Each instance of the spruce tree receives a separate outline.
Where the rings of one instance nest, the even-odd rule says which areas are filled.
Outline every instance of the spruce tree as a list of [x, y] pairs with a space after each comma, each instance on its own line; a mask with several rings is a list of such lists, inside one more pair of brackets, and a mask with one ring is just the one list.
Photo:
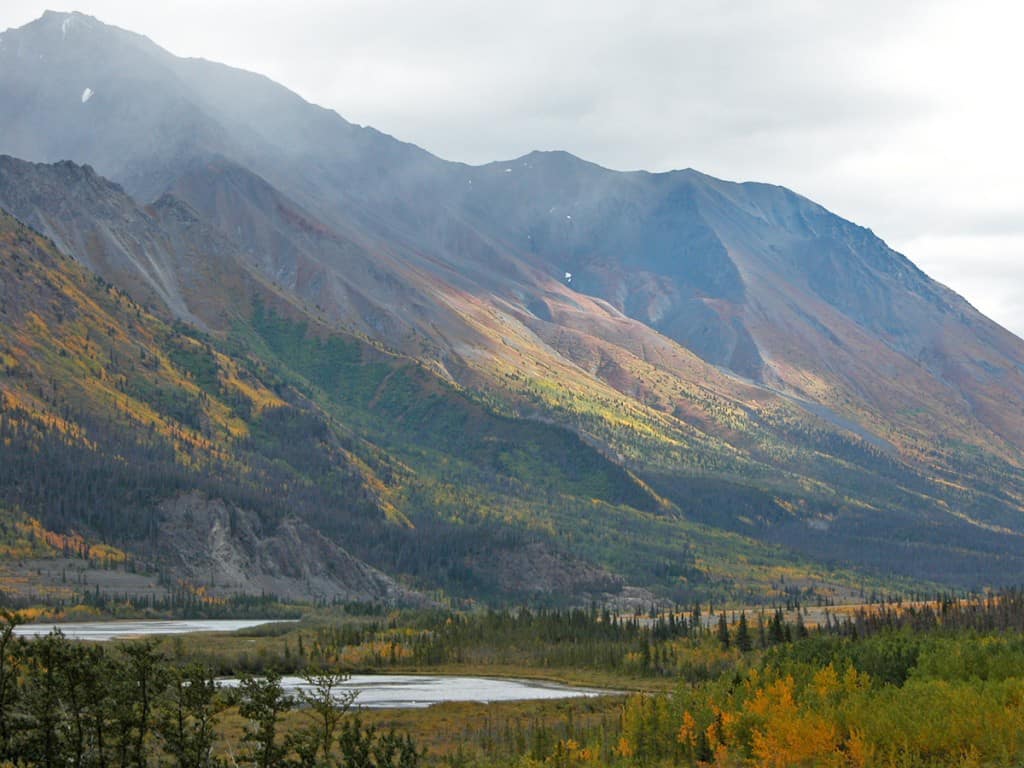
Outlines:
[[730, 646], [730, 636], [726, 617], [723, 611], [719, 616], [717, 632], [717, 637], [723, 648], [726, 649]]
[[744, 611], [741, 611], [737, 627], [735, 643], [737, 648], [743, 652], [751, 651], [753, 646], [749, 631], [747, 619]]

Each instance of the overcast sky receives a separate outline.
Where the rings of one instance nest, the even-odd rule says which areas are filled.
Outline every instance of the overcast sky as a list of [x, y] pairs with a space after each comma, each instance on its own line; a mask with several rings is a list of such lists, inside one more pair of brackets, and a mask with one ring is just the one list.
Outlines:
[[[175, 54], [207, 58], [262, 73], [354, 122], [370, 125], [450, 159], [478, 163], [518, 156], [534, 149], [563, 149], [611, 168], [661, 170], [690, 167], [727, 179], [767, 181], [788, 186], [876, 233], [1003, 325], [1024, 336], [1024, 106], [1022, 100], [1024, 4], [988, 0], [855, 2], [666, 0], [659, 2], [588, 0], [489, 2], [485, 0], [173, 0], [82, 0], [74, 9], [143, 34]], [[0, 29], [21, 25], [43, 14], [38, 0], [2, 0]]]

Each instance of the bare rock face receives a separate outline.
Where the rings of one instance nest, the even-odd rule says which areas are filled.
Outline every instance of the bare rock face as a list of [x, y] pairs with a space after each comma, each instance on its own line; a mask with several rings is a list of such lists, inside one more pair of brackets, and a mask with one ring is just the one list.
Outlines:
[[273, 594], [287, 599], [403, 603], [420, 602], [421, 598], [376, 569], [356, 558], [298, 519], [288, 518], [269, 528], [255, 514], [193, 492], [164, 502], [159, 507], [160, 518], [157, 553], [158, 560], [178, 578], [205, 587], [214, 594]]
[[140, 206], [120, 186], [97, 174], [91, 166], [65, 161], [52, 164], [33, 163], [0, 154], [0, 207], [54, 241], [59, 250], [130, 293], [138, 302], [157, 312], [206, 328], [224, 327], [239, 311], [239, 300], [247, 295], [248, 269], [239, 259], [240, 249], [202, 221], [191, 205], [167, 193], [149, 206]]

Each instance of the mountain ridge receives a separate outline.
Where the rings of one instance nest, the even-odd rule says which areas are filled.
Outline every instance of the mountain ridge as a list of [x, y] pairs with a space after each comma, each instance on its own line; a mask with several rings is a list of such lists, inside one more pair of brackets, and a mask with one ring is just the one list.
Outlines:
[[[1024, 506], [1024, 342], [989, 320], [867, 230], [780, 186], [722, 181], [690, 169], [660, 173], [611, 171], [564, 152], [537, 152], [476, 167], [448, 162], [312, 104], [261, 76], [200, 60], [179, 60], [149, 41], [123, 40], [92, 62], [87, 34], [119, 35], [97, 22], [63, 38], [55, 17], [3, 35], [0, 105], [0, 152], [89, 163], [127, 189], [120, 217], [96, 204], [117, 194], [99, 187], [76, 198], [72, 186], [43, 184], [55, 169], [0, 161], [0, 204], [28, 223], [53, 231], [64, 248], [109, 280], [232, 345], [241, 336], [261, 346], [275, 326], [253, 303], [267, 300], [314, 338], [346, 333], [397, 353], [505, 418], [559, 425], [652, 490], [667, 517], [736, 532], [820, 561], [942, 581], [944, 565], [960, 585], [977, 566], [990, 584], [1000, 571], [990, 554], [1018, 558]], [[372, 398], [347, 407], [346, 418], [361, 419], [375, 407]], [[323, 390], [317, 407], [336, 407], [344, 392]], [[43, 66], [27, 65], [17, 52], [45, 51]], [[390, 433], [388, 449], [409, 456], [410, 444]], [[153, 284], [153, 257], [174, 281]], [[567, 533], [590, 524], [580, 517], [558, 523]], [[540, 468], [518, 463], [518, 483]], [[77, 97], [79, 86], [95, 91], [86, 101]], [[143, 90], [137, 73], [154, 79]]]

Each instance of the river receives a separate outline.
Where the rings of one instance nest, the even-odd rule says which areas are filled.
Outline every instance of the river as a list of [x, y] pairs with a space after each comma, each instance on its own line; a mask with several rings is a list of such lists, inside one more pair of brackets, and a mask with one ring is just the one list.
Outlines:
[[[448, 675], [352, 675], [341, 688], [357, 691], [356, 706], [368, 708], [420, 708], [443, 702], [487, 702], [541, 700], [599, 696], [615, 692], [539, 681]], [[275, 622], [266, 620], [130, 620], [112, 621], [23, 624], [16, 627], [15, 634], [24, 637], [42, 636], [58, 628], [68, 639], [97, 641], [105, 641], [196, 632], [230, 632]], [[300, 677], [287, 676], [282, 678], [282, 684], [293, 696], [305, 686]], [[239, 683], [234, 677], [217, 681], [231, 688]]]
[[59, 629], [68, 639], [98, 641], [135, 638], [158, 635], [168, 635], [198, 632], [231, 632], [275, 622], [279, 620], [138, 620], [23, 624], [16, 627], [14, 631], [16, 635], [26, 637], [46, 635], [54, 629]]
[[[357, 692], [355, 706], [366, 708], [422, 708], [445, 702], [478, 702], [525, 701], [590, 697], [615, 693], [611, 691], [569, 686], [542, 681], [492, 678], [450, 675], [383, 675], [353, 675], [339, 687], [344, 690]], [[281, 681], [285, 691], [294, 695], [306, 686], [301, 677], [285, 676]], [[221, 685], [232, 687], [239, 683], [234, 677], [218, 680]]]

